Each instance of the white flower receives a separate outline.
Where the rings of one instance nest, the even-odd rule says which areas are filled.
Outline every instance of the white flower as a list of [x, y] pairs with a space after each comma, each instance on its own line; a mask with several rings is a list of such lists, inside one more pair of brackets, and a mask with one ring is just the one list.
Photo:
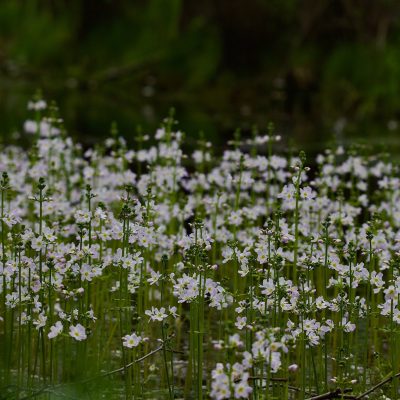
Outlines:
[[92, 266], [91, 268], [91, 266], [87, 264], [83, 264], [80, 273], [81, 271], [81, 277], [82, 281], [91, 281], [93, 276]]
[[42, 100], [38, 100], [36, 101], [29, 101], [27, 106], [28, 110], [33, 110], [37, 111], [45, 109], [47, 106], [47, 105], [46, 101]]
[[129, 348], [137, 347], [140, 343], [142, 340], [142, 338], [134, 333], [130, 334], [132, 335], [126, 335], [122, 338], [123, 340], [123, 346]]
[[91, 218], [91, 213], [87, 211], [79, 210], [77, 210], [74, 215], [75, 219], [77, 223], [86, 223], [90, 222]]
[[72, 325], [71, 324], [69, 333], [71, 337], [78, 341], [86, 340], [87, 337], [85, 328], [80, 324], [78, 323], [76, 326]]
[[165, 129], [164, 128], [160, 128], [158, 129], [157, 130], [155, 135], [155, 139], [159, 140], [165, 137], [166, 133]]
[[168, 317], [169, 316], [165, 313], [166, 309], [163, 307], [162, 307], [159, 309], [154, 307], [153, 306], [151, 310], [147, 310], [146, 309], [145, 314], [149, 316], [151, 321], [162, 321]]
[[21, 222], [22, 221], [20, 217], [15, 213], [17, 212], [10, 212], [10, 213], [5, 215], [3, 219], [4, 223], [10, 228], [14, 225]]
[[296, 364], [292, 364], [288, 366], [288, 371], [291, 372], [296, 372], [298, 369], [298, 365]]
[[175, 306], [169, 306], [169, 312], [172, 317], [176, 318], [180, 315], [177, 314], [177, 307]]
[[240, 338], [239, 334], [234, 334], [229, 337], [229, 344], [233, 347], [239, 347], [243, 346], [243, 342], [240, 339]]
[[61, 333], [63, 329], [63, 325], [61, 321], [57, 321], [56, 324], [50, 327], [50, 331], [48, 334], [48, 338], [51, 339], [55, 338], [57, 336]]
[[36, 327], [36, 329], [39, 329], [45, 326], [47, 321], [47, 316], [42, 313], [38, 315], [38, 317], [33, 323]]
[[242, 381], [237, 384], [235, 384], [235, 397], [236, 399], [243, 398], [248, 399], [252, 391], [252, 389], [247, 383], [247, 381]]
[[43, 249], [45, 244], [42, 236], [38, 236], [37, 238], [32, 239], [32, 243], [31, 245], [34, 250], [39, 251]]
[[24, 123], [24, 131], [27, 133], [34, 134], [36, 133], [38, 129], [38, 123], [32, 120], [26, 120]]
[[308, 186], [304, 188], [300, 188], [300, 197], [304, 200], [311, 200], [315, 198], [316, 194], [309, 186]]
[[241, 330], [245, 327], [247, 322], [247, 318], [246, 317], [242, 317], [238, 316], [236, 322], [235, 321], [235, 326], [240, 330]]
[[150, 285], [156, 284], [162, 276], [160, 272], [156, 271], [151, 271], [151, 277], [146, 280], [150, 283]]

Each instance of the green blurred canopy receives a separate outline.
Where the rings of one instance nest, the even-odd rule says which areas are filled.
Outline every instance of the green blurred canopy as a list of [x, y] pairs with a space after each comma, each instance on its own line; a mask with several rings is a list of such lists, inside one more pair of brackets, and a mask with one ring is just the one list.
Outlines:
[[264, 130], [268, 121], [273, 120], [283, 134], [288, 134], [305, 148], [320, 148], [331, 137], [342, 143], [357, 137], [368, 137], [371, 143], [382, 141], [389, 145], [399, 145], [397, 123], [400, 107], [400, 2], [395, 0], [251, 0], [206, 0], [202, 1], [160, 0], [133, 1], [127, 0], [1, 0], [0, 6], [0, 130], [6, 140], [13, 131], [20, 129], [27, 115], [26, 103], [39, 88], [46, 98], [57, 100], [69, 130], [90, 143], [107, 135], [111, 121], [116, 120], [124, 137], [133, 137], [137, 123], [147, 130], [155, 129], [170, 107], [175, 105], [182, 128], [193, 138], [202, 130], [220, 146], [238, 126], [247, 132], [254, 123]]

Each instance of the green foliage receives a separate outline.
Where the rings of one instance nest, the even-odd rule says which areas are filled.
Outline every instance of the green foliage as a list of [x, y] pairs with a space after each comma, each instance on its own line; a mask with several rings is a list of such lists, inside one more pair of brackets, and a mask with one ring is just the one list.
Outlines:
[[65, 46], [67, 46], [69, 37], [68, 32], [68, 19], [64, 18], [56, 21], [47, 9], [40, 9], [36, 7], [34, 1], [28, 2], [23, 6], [19, 5], [19, 2], [6, 1], [0, 8], [0, 29], [3, 36], [4, 45], [7, 51], [7, 55], [17, 63], [26, 64], [33, 67], [49, 62], [57, 64], [60, 62], [60, 52], [65, 50]]
[[356, 45], [342, 45], [327, 59], [323, 77], [323, 111], [332, 116], [340, 116], [339, 112], [354, 113], [357, 118], [365, 118], [383, 115], [388, 118], [396, 112], [400, 105], [400, 99], [398, 95], [400, 88], [400, 65], [399, 61], [400, 51], [396, 46], [388, 46], [384, 49]]
[[20, 128], [17, 123], [23, 116], [20, 111], [34, 91], [40, 87], [48, 97], [56, 99], [66, 112], [66, 123], [75, 135], [84, 132], [91, 142], [116, 117], [125, 131], [133, 130], [127, 121], [133, 118], [145, 128], [154, 129], [171, 104], [176, 106], [183, 120], [190, 121], [184, 128], [194, 132], [211, 126], [213, 131], [228, 137], [238, 125], [248, 131], [254, 121], [264, 127], [271, 118], [276, 121], [279, 129], [296, 126], [295, 138], [311, 145], [320, 139], [322, 129], [324, 137], [329, 137], [337, 121], [345, 118], [344, 132], [351, 136], [358, 130], [372, 137], [389, 122], [398, 118], [400, 81], [400, 24], [395, 17], [400, 10], [399, 1], [370, 2], [367, 8], [363, 1], [342, 1], [259, 0], [252, 2], [206, 0], [200, 3], [178, 0], [58, 0], [3, 0], [0, 5], [0, 89], [3, 94], [3, 101], [0, 107], [1, 133], [5, 136]]

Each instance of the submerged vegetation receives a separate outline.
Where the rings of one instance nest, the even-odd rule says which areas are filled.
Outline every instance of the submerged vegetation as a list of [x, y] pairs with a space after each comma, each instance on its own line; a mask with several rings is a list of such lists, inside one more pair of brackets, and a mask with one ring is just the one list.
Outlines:
[[153, 138], [138, 133], [136, 149], [129, 149], [114, 125], [109, 139], [93, 148], [85, 149], [67, 135], [57, 109], [38, 99], [29, 104], [33, 117], [23, 125], [32, 145], [29, 150], [14, 146], [4, 147], [0, 154], [1, 190], [0, 301], [1, 399], [56, 399], [61, 398], [164, 399], [398, 399], [400, 362], [399, 339], [400, 253], [400, 190], [399, 169], [387, 154], [371, 154], [364, 148], [333, 148], [308, 161], [303, 151], [298, 155], [276, 153], [276, 144], [280, 139], [271, 124], [264, 135], [255, 129], [251, 138], [241, 138], [239, 132], [221, 155], [213, 151], [213, 144], [201, 139], [192, 155], [182, 152], [183, 137], [171, 112]]

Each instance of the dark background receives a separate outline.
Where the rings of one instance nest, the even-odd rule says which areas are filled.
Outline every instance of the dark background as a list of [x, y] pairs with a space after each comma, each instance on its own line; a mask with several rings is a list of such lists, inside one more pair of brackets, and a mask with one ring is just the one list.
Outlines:
[[312, 152], [319, 150], [332, 141], [347, 144], [362, 140], [374, 146], [385, 146], [400, 154], [400, 129], [397, 121], [400, 117], [400, 0], [217, 0], [188, 1], [178, 0], [27, 0], [1, 0], [0, 5], [0, 131], [4, 141], [12, 141], [12, 132], [19, 131], [27, 114], [26, 105], [37, 89], [41, 89], [45, 98], [57, 101], [70, 134], [89, 144], [108, 135], [111, 122], [115, 120], [122, 135], [132, 141], [139, 123], [147, 133], [154, 131], [171, 106], [175, 106], [180, 126], [187, 134], [189, 141], [195, 142], [200, 130], [218, 146], [222, 146], [238, 126], [248, 135], [253, 123], [264, 131], [269, 121], [273, 121], [286, 141]]

